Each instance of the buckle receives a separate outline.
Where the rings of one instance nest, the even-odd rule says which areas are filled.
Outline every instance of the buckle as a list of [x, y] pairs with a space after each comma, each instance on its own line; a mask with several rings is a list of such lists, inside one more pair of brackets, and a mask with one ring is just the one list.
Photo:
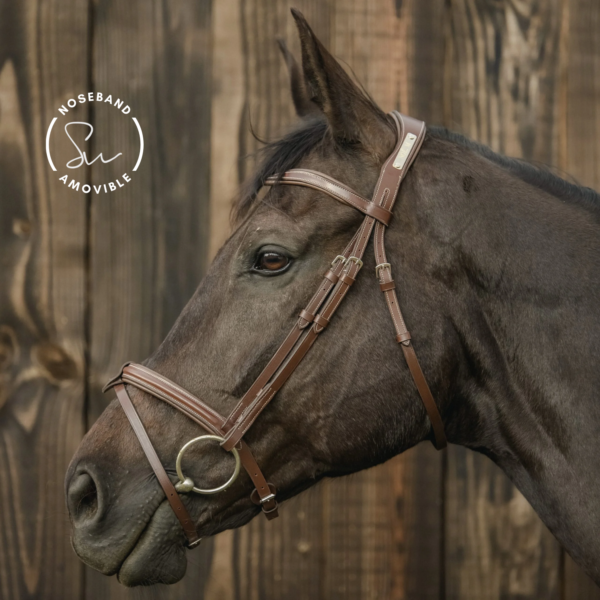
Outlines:
[[276, 494], [272, 493], [261, 499], [260, 500], [260, 504], [263, 505], [272, 500], [276, 498]]
[[353, 262], [358, 266], [358, 270], [360, 270], [361, 269], [363, 265], [363, 261], [359, 258], [355, 256], [350, 256], [346, 261], [346, 266], [345, 264], [346, 270], [349, 264], [349, 263]]
[[385, 268], [389, 268], [391, 272], [391, 264], [389, 263], [380, 263], [375, 267], [376, 277], [379, 277], [379, 270]]
[[331, 264], [331, 268], [334, 268], [338, 262], [340, 262], [344, 265], [346, 264], [347, 260], [343, 255], [337, 255], [334, 259]]

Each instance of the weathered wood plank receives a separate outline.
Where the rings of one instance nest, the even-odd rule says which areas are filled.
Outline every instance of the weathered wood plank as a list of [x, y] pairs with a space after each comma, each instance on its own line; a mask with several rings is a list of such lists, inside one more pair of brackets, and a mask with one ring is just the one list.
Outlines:
[[[581, 184], [600, 190], [600, 42], [598, 35], [600, 29], [600, 5], [592, 0], [570, 0], [566, 3], [568, 12], [565, 20], [567, 25], [566, 42], [568, 57], [566, 61], [566, 128], [565, 151], [561, 167]], [[563, 600], [600, 600], [600, 588], [565, 554], [564, 577], [563, 587], [564, 593]]]
[[558, 580], [560, 552], [558, 545], [526, 501], [500, 470], [487, 459], [461, 447], [453, 447], [449, 459], [445, 520], [446, 536], [446, 598], [475, 600], [559, 598]]
[[[491, 3], [472, 0], [455, 0], [449, 8], [444, 93], [444, 124], [490, 146], [496, 151], [556, 165], [560, 157], [559, 135], [563, 129], [557, 117], [561, 109], [561, 3], [555, 0], [549, 2]], [[521, 495], [488, 459], [454, 446], [449, 451], [445, 518], [446, 594], [447, 599], [474, 600], [558, 598], [559, 546]]]
[[[3, 3], [0, 24], [0, 308], [0, 597], [4, 600], [79, 598], [83, 587], [83, 567], [70, 548], [63, 485], [67, 465], [83, 433], [84, 394], [86, 197], [65, 189], [45, 159], [44, 142], [47, 129], [59, 106], [87, 83], [87, 61], [89, 36], [87, 3], [72, 2], [29, 2]], [[54, 130], [50, 146], [55, 161], [72, 147], [63, 132]], [[86, 110], [75, 112], [79, 118], [86, 118]]]
[[473, 0], [457, 0], [452, 2], [448, 17], [445, 81], [445, 123], [449, 128], [460, 131], [505, 155], [522, 157], [553, 165], [558, 165], [558, 136], [560, 129], [557, 117], [560, 97], [560, 48], [561, 3], [557, 0], [541, 3], [530, 0], [518, 3], [484, 2]]
[[600, 6], [593, 0], [568, 0], [568, 17], [569, 31], [568, 35], [567, 90], [566, 97], [567, 143], [566, 170], [582, 184], [600, 191], [600, 143], [598, 142], [600, 133], [600, 40], [598, 36], [600, 25]]
[[[90, 389], [90, 423], [101, 412], [110, 397], [104, 398], [100, 391], [102, 384], [126, 360], [141, 360], [156, 348], [195, 289], [205, 271], [209, 238], [211, 78], [211, 2], [140, 0], [129, 2], [101, 0], [94, 5], [93, 87], [98, 91], [123, 99], [132, 108], [129, 117], [137, 117], [144, 133], [146, 152], [138, 172], [130, 173], [131, 181], [116, 192], [92, 196], [90, 299], [91, 314]], [[140, 145], [136, 128], [111, 106], [94, 104], [95, 135], [94, 155], [103, 150], [108, 157], [123, 151], [123, 157], [105, 165], [93, 164], [92, 182], [114, 181], [137, 156]], [[88, 569], [86, 599], [151, 598], [202, 598], [213, 545], [208, 541], [190, 555], [189, 571], [184, 580], [175, 586], [129, 591], [115, 582]]]
[[229, 220], [232, 202], [238, 190], [239, 146], [239, 128], [244, 108], [244, 88], [241, 25], [241, 9], [239, 0], [222, 0], [214, 4], [212, 15], [212, 31], [213, 45], [212, 68], [212, 112], [210, 153], [211, 165], [210, 206], [210, 241], [209, 254], [212, 259], [229, 234]]
[[590, 577], [585, 574], [577, 564], [576, 564], [565, 551], [564, 556], [564, 567], [563, 574], [564, 580], [562, 584], [563, 592], [562, 600], [598, 600], [600, 597], [600, 589], [593, 581]]

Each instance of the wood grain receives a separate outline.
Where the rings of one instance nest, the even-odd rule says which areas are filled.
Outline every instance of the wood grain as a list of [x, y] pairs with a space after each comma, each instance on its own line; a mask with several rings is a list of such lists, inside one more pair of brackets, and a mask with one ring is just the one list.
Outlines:
[[[92, 179], [96, 184], [115, 180], [138, 155], [139, 138], [130, 117], [137, 117], [144, 133], [146, 152], [138, 172], [130, 172], [131, 180], [119, 192], [92, 196], [90, 255], [91, 259], [90, 286], [90, 423], [96, 418], [111, 397], [100, 394], [101, 385], [127, 360], [139, 360], [149, 355], [158, 346], [198, 284], [206, 268], [208, 247], [211, 118], [211, 2], [141, 0], [126, 2], [103, 0], [94, 3], [93, 88], [122, 99], [132, 108], [127, 118], [109, 105], [94, 104], [93, 118], [95, 125], [93, 156], [102, 150], [107, 157], [123, 151], [123, 157], [105, 165], [93, 164]], [[213, 546], [210, 541], [191, 553], [188, 575], [176, 586], [129, 590], [89, 569], [87, 574], [86, 599], [202, 598]]]
[[211, 260], [227, 238], [229, 233], [229, 220], [232, 202], [239, 188], [238, 173], [240, 155], [239, 146], [239, 130], [244, 108], [244, 88], [241, 28], [241, 9], [239, 0], [222, 0], [214, 4], [212, 15], [212, 30], [213, 44], [212, 67], [212, 104], [210, 154], [211, 166], [210, 191], [210, 240], [209, 255]]
[[552, 0], [542, 3], [531, 0], [515, 3], [472, 0], [453, 0], [448, 14], [446, 63], [445, 67], [444, 120], [447, 127], [461, 132], [503, 154], [525, 158], [553, 165], [558, 164], [558, 144], [561, 79], [560, 74], [561, 61], [559, 56], [562, 9], [560, 0]]
[[568, 0], [568, 20], [569, 30], [567, 43], [569, 50], [567, 66], [566, 116], [568, 133], [567, 144], [566, 170], [582, 184], [600, 191], [600, 145], [598, 141], [600, 133], [600, 42], [598, 35], [600, 24], [600, 6], [593, 0]]
[[[564, 128], [557, 116], [563, 112], [561, 42], [562, 4], [555, 0], [544, 3], [527, 1], [518, 3], [454, 0], [449, 8], [447, 23], [444, 98], [444, 120], [446, 125], [490, 146], [498, 152], [554, 165], [558, 164], [560, 157], [560, 135]], [[529, 505], [503, 474], [486, 458], [459, 447], [450, 447], [448, 454], [448, 470], [446, 488], [445, 527], [446, 599], [473, 600], [559, 598], [560, 548]]]
[[449, 459], [445, 520], [446, 536], [446, 598], [451, 599], [493, 600], [508, 598], [520, 599], [559, 598], [558, 580], [560, 551], [558, 545], [526, 501], [500, 470], [487, 459], [461, 447], [453, 447]]
[[[88, 7], [86, 3], [70, 2], [29, 2], [3, 3], [0, 21], [0, 253], [1, 260], [0, 279], [0, 597], [4, 600], [79, 598], [83, 584], [83, 567], [70, 549], [63, 488], [64, 473], [83, 433], [83, 407], [86, 211], [86, 196], [66, 190], [45, 159], [44, 144], [46, 131], [59, 106], [77, 89], [83, 89], [87, 82]], [[55, 129], [49, 148], [56, 159], [68, 150], [67, 138]], [[76, 112], [84, 119], [86, 110]]]
[[[566, 105], [565, 118], [566, 124], [565, 151], [562, 168], [581, 184], [589, 186], [600, 192], [600, 41], [597, 34], [600, 29], [600, 5], [592, 0], [569, 0], [566, 4], [567, 13], [565, 19], [567, 30], [565, 46], [569, 49], [566, 61], [565, 93]], [[565, 552], [563, 592], [563, 600], [600, 600], [600, 589], [573, 561]]]

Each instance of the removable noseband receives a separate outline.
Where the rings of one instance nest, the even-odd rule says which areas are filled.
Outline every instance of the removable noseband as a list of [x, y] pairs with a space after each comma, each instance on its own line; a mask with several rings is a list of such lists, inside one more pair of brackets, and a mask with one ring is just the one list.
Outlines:
[[[281, 175], [268, 178], [264, 185], [297, 185], [316, 189], [364, 213], [365, 217], [359, 229], [341, 254], [334, 259], [315, 295], [300, 315], [293, 328], [267, 365], [226, 419], [192, 394], [161, 375], [141, 365], [129, 363], [122, 368], [121, 373], [107, 384], [104, 391], [114, 386], [118, 398], [173, 510], [183, 527], [190, 548], [200, 542], [195, 526], [177, 492], [186, 493], [213, 494], [227, 489], [237, 478], [241, 464], [249, 475], [255, 487], [251, 495], [252, 501], [261, 506], [268, 520], [278, 516], [275, 486], [268, 483], [243, 438], [256, 419], [291, 375], [321, 333], [325, 329], [353, 283], [363, 264], [362, 259], [367, 245], [374, 231], [375, 272], [392, 318], [398, 342], [431, 422], [435, 447], [439, 450], [447, 445], [442, 419], [417, 358], [397, 300], [391, 266], [386, 257], [384, 242], [385, 230], [389, 223], [400, 185], [422, 145], [426, 133], [425, 123], [392, 111], [391, 115], [396, 125], [398, 133], [396, 147], [384, 163], [371, 202], [338, 181], [320, 172], [303, 169], [293, 169]], [[209, 434], [192, 439], [182, 447], [175, 462], [179, 482], [174, 486], [157, 455], [124, 385], [130, 384], [173, 406], [205, 429]], [[236, 461], [233, 475], [221, 486], [210, 489], [198, 489], [190, 478], [183, 474], [181, 463], [184, 453], [190, 446], [204, 440], [219, 441], [223, 449], [232, 453]]]

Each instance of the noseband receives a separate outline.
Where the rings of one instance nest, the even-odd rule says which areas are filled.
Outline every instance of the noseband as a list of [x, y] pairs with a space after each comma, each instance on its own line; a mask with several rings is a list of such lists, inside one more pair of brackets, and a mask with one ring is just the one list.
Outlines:
[[[243, 437], [260, 414], [291, 375], [321, 333], [325, 329], [353, 283], [363, 264], [362, 258], [373, 231], [376, 266], [376, 275], [392, 318], [398, 342], [431, 422], [435, 447], [440, 450], [447, 445], [442, 419], [417, 358], [399, 306], [390, 264], [386, 258], [384, 236], [401, 183], [422, 145], [426, 130], [424, 123], [395, 112], [390, 113], [397, 127], [397, 143], [392, 153], [384, 163], [371, 201], [362, 197], [345, 185], [322, 173], [304, 169], [293, 169], [279, 176], [270, 177], [264, 184], [270, 186], [282, 184], [305, 186], [318, 190], [364, 213], [365, 217], [359, 229], [341, 254], [336, 256], [314, 296], [300, 315], [293, 328], [262, 372], [226, 419], [192, 394], [161, 375], [139, 364], [127, 363], [121, 373], [107, 384], [104, 391], [114, 386], [118, 398], [172, 508], [184, 529], [190, 548], [200, 542], [195, 526], [177, 492], [186, 493], [213, 494], [227, 489], [236, 479], [242, 465], [256, 486], [251, 495], [252, 502], [260, 506], [269, 520], [279, 516], [275, 487], [267, 482]], [[129, 384], [173, 406], [206, 430], [209, 434], [192, 439], [181, 448], [176, 461], [178, 483], [174, 486], [166, 472], [128, 395], [124, 384]], [[223, 485], [210, 489], [198, 489], [190, 478], [183, 474], [181, 466], [182, 457], [189, 447], [205, 440], [219, 441], [223, 449], [232, 453], [235, 459], [234, 473]]]

